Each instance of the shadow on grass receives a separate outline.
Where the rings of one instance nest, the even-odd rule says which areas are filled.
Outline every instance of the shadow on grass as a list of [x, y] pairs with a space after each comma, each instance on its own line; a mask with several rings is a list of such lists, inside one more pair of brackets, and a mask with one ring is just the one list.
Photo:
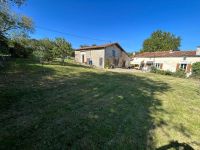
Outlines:
[[[159, 100], [154, 95], [163, 93], [170, 89], [169, 85], [163, 82], [154, 81], [148, 78], [133, 75], [107, 72], [95, 72], [88, 70], [78, 74], [74, 74], [69, 77], [64, 76], [69, 72], [66, 68], [66, 72], [55, 79], [52, 76], [57, 73], [52, 69], [46, 68], [46, 73], [41, 72], [44, 68], [35, 64], [34, 66], [26, 64], [24, 72], [21, 69], [20, 73], [14, 74], [11, 73], [2, 84], [4, 88], [0, 94], [1, 98], [0, 137], [0, 149], [91, 149], [155, 149], [155, 144], [153, 138], [153, 129], [167, 123], [161, 120], [159, 124], [155, 124], [153, 114], [157, 111], [162, 111], [165, 113]], [[73, 64], [71, 67], [81, 67]]]
[[173, 148], [173, 149], [178, 150], [194, 150], [191, 146], [186, 143], [180, 143], [177, 141], [171, 141], [170, 143], [161, 147], [156, 149], [157, 150], [169, 150]]
[[57, 65], [61, 66], [59, 65], [63, 66], [67, 66], [79, 68], [92, 68], [92, 66], [79, 64], [78, 63], [66, 62], [56, 61], [54, 61], [50, 63], [48, 62], [44, 64], [47, 65]]

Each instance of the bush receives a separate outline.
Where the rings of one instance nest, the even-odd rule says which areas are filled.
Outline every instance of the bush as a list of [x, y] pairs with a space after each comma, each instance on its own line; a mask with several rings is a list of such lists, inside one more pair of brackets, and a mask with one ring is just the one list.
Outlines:
[[154, 67], [152, 67], [150, 72], [153, 73], [164, 75], [175, 76], [176, 77], [185, 78], [186, 76], [186, 74], [184, 70], [181, 70], [181, 69], [174, 73], [168, 70], [166, 71], [157, 69], [157, 68], [153, 66]]
[[44, 61], [44, 54], [45, 56], [44, 51], [39, 50], [35, 50], [33, 53], [33, 59], [37, 61], [41, 61], [40, 62]]
[[8, 40], [3, 36], [0, 34], [0, 54], [9, 54]]
[[152, 66], [150, 72], [153, 73], [157, 73], [158, 69], [154, 66]]
[[105, 63], [105, 68], [110, 68], [111, 64], [108, 58], [107, 60], [106, 58]]
[[173, 76], [183, 78], [187, 77], [186, 76], [185, 70], [180, 69], [176, 71], [173, 75]]
[[174, 73], [168, 70], [166, 72], [165, 70], [165, 75], [173, 75]]
[[200, 78], [200, 62], [197, 62], [193, 64], [192, 67], [192, 77], [195, 77]]
[[20, 44], [16, 42], [13, 42], [13, 46], [14, 47], [10, 48], [10, 53], [12, 57], [19, 58], [27, 58], [32, 54], [33, 50], [31, 48], [25, 47]]
[[163, 75], [173, 75], [173, 73], [172, 72], [167, 70], [167, 71], [157, 69], [155, 66], [152, 66], [151, 69], [151, 71], [149, 72]]

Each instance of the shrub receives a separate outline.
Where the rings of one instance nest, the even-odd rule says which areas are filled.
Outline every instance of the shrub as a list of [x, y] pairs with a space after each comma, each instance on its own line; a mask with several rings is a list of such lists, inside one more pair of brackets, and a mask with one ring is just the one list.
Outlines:
[[166, 72], [165, 70], [165, 75], [173, 75], [174, 73], [168, 70]]
[[18, 58], [22, 57], [20, 58], [27, 58], [32, 54], [33, 50], [32, 49], [28, 47], [24, 47], [24, 46], [16, 42], [13, 42], [13, 45], [11, 49], [10, 47], [10, 53], [12, 57]]
[[150, 72], [153, 73], [157, 73], [158, 69], [154, 66], [152, 66]]
[[168, 70], [166, 71], [157, 69], [157, 68], [153, 66], [151, 69], [151, 73], [154, 73], [164, 75], [175, 76], [176, 77], [185, 78], [186, 76], [186, 74], [184, 70], [181, 70], [181, 69], [174, 73]]
[[105, 68], [110, 68], [111, 64], [108, 58], [107, 60], [106, 58], [105, 63]]
[[36, 60], [41, 62], [44, 61], [44, 54], [45, 56], [44, 51], [40, 50], [35, 50], [33, 53], [33, 58]]
[[185, 70], [180, 69], [176, 71], [173, 75], [173, 76], [183, 78], [187, 77], [186, 76]]
[[200, 78], [200, 62], [197, 62], [193, 64], [192, 67], [192, 76], [195, 77]]

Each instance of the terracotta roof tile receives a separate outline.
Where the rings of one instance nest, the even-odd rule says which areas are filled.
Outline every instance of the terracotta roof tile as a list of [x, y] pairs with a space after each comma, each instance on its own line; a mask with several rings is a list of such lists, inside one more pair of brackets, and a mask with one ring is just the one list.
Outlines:
[[107, 44], [106, 44], [95, 46], [83, 47], [75, 50], [79, 51], [90, 50], [96, 50], [108, 47], [116, 45], [117, 47], [126, 53], [126, 51], [117, 43], [109, 43]]
[[197, 56], [196, 53], [196, 51], [163, 51], [161, 52], [145, 52], [137, 54], [134, 56], [132, 57], [184, 57], [184, 56], [188, 57]]

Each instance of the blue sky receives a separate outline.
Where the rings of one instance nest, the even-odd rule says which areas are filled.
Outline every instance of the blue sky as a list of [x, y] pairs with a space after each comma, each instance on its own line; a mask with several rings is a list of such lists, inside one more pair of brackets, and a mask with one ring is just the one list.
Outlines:
[[[19, 9], [18, 12], [23, 13], [31, 17], [34, 21], [36, 26], [36, 30], [32, 37], [35, 38], [41, 38], [48, 37], [52, 38], [60, 36], [64, 37], [71, 42], [74, 48], [78, 48], [82, 44], [101, 44], [109, 42], [119, 42], [123, 48], [130, 52], [133, 51], [138, 51], [142, 46], [143, 41], [150, 36], [152, 32], [158, 29], [171, 32], [178, 36], [181, 36], [182, 40], [181, 50], [191, 50], [196, 49], [196, 46], [200, 45], [200, 0], [122, 0], [59, 0], [55, 1], [51, 0], [28, 0], [26, 5]], [[57, 33], [49, 31], [39, 28], [40, 27], [57, 30], [65, 33], [69, 33], [85, 37], [88, 37], [105, 40], [103, 41], [79, 38], [65, 34]]]

